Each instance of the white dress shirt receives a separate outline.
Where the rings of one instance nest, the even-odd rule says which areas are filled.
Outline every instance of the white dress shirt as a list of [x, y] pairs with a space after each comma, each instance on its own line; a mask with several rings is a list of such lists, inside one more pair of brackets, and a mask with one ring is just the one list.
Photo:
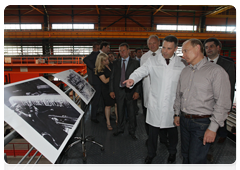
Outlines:
[[212, 60], [213, 59], [208, 58], [208, 61], [214, 61], [212, 62], [216, 64], [218, 60], [219, 56], [219, 54], [217, 58], [216, 56], [216, 58]]

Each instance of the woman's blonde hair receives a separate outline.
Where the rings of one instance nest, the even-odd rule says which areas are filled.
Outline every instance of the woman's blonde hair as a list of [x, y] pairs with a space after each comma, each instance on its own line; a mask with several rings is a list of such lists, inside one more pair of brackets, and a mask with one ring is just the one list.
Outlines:
[[96, 76], [98, 74], [96, 73], [103, 72], [103, 70], [105, 67], [102, 63], [103, 60], [109, 57], [108, 56], [108, 55], [104, 53], [99, 53], [96, 60], [95, 65], [95, 72]]

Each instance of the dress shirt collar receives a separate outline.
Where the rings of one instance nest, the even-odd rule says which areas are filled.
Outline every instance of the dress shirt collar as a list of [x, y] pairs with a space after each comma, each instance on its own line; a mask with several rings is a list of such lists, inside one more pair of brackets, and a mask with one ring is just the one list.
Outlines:
[[126, 59], [122, 58], [121, 59], [121, 66], [122, 68], [123, 60], [125, 60], [125, 70], [126, 70], [128, 63], [130, 57], [128, 56]]
[[126, 60], [126, 62], [128, 62], [130, 57], [128, 56], [126, 59], [122, 58], [121, 57], [121, 61]]
[[208, 62], [207, 58], [205, 56], [203, 59], [193, 66], [191, 63], [190, 66], [193, 70], [197, 69], [198, 70], [207, 62]]
[[[171, 61], [172, 63], [173, 58], [174, 60], [175, 54], [175, 52], [171, 58], [169, 58], [170, 63]], [[165, 59], [163, 56], [163, 55], [161, 56]], [[161, 54], [162, 54], [162, 53], [161, 52]]]
[[152, 53], [156, 53], [156, 55], [155, 56], [159, 54], [160, 53], [160, 49], [156, 50], [158, 51], [152, 52], [150, 49], [149, 51], [152, 56]]
[[105, 53], [103, 51], [99, 50], [100, 53]]
[[140, 59], [142, 58], [138, 58], [136, 55], [135, 59], [138, 61], [142, 60]]
[[211, 61], [212, 60], [214, 64], [215, 63], [216, 64], [218, 60], [219, 56], [219, 55], [214, 59], [213, 60], [209, 58], [208, 57], [208, 61]]

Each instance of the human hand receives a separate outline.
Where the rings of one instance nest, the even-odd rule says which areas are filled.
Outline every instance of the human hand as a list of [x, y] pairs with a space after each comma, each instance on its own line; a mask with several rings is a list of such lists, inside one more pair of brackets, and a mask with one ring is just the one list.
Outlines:
[[180, 126], [180, 117], [179, 116], [175, 116], [174, 118], [174, 122], [176, 126]]
[[139, 93], [135, 92], [133, 95], [133, 100], [137, 100], [139, 97]]
[[114, 92], [110, 92], [110, 94], [111, 98], [115, 99], [115, 93]]
[[207, 129], [205, 132], [203, 140], [203, 145], [205, 145], [207, 143], [213, 143], [215, 139], [216, 135], [216, 132], [210, 131], [212, 130]]
[[131, 87], [134, 83], [134, 80], [130, 79], [126, 80], [123, 82], [124, 85], [125, 83], [127, 88]]

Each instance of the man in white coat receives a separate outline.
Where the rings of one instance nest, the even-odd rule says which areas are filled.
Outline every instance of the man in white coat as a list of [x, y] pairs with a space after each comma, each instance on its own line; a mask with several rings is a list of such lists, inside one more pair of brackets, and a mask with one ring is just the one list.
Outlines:
[[[161, 53], [159, 48], [160, 44], [160, 41], [157, 35], [150, 35], [147, 41], [147, 46], [148, 44], [149, 51], [142, 56], [140, 62], [140, 66], [141, 66], [146, 62], [148, 58], [153, 56], [158, 55]], [[143, 95], [143, 103], [142, 105], [143, 109], [143, 113], [146, 120], [147, 107], [148, 103], [148, 99], [149, 95], [148, 95], [150, 91], [150, 79], [148, 74], [147, 76], [142, 79]], [[145, 127], [147, 135], [149, 135], [149, 130], [148, 125], [145, 121]], [[147, 142], [146, 143], [147, 145]]]
[[178, 133], [177, 128], [174, 123], [174, 113], [173, 106], [176, 94], [177, 85], [180, 74], [182, 70], [186, 65], [184, 60], [179, 57], [175, 55], [175, 53], [178, 47], [178, 39], [174, 36], [171, 35], [164, 38], [161, 53], [157, 55], [150, 57], [142, 66], [137, 69], [130, 75], [129, 79], [125, 81], [127, 87], [131, 88], [139, 81], [146, 76], [150, 76], [150, 89], [147, 108], [147, 116], [146, 121], [149, 125], [148, 152], [148, 154], [145, 160], [145, 163], [151, 163], [153, 159], [156, 155], [158, 136], [161, 129], [167, 131], [169, 143], [168, 151], [169, 151], [168, 163], [173, 163], [176, 158], [177, 149], [176, 148], [178, 141]]

